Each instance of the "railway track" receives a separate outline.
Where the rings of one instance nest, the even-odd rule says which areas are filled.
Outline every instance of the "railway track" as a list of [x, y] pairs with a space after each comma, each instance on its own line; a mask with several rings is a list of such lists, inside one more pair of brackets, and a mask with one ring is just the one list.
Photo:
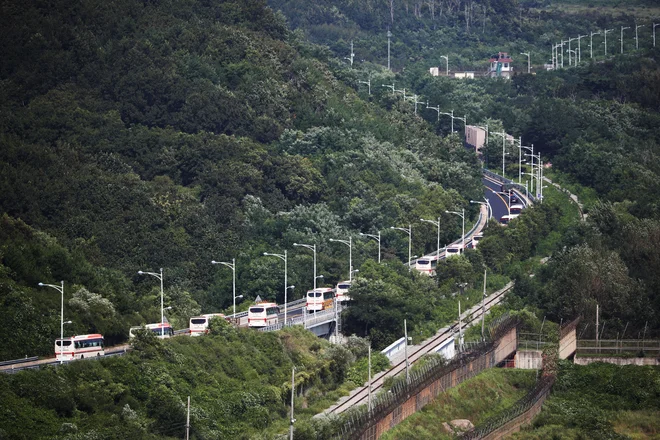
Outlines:
[[[457, 322], [450, 326], [442, 328], [432, 337], [424, 342], [413, 352], [408, 357], [410, 365], [414, 364], [418, 360], [424, 355], [434, 351], [440, 345], [459, 331], [459, 323]], [[369, 392], [368, 385], [359, 388], [346, 398], [324, 412], [325, 415], [333, 414], [337, 415], [353, 407], [367, 403]], [[405, 371], [406, 363], [405, 358], [387, 371], [379, 373], [372, 379], [371, 390], [372, 394], [377, 392], [381, 389], [386, 378], [397, 375]], [[481, 316], [481, 304], [478, 304], [461, 314], [461, 330], [465, 330], [476, 323], [480, 322]], [[491, 294], [485, 300], [484, 308], [486, 312], [492, 307], [500, 303], [506, 293], [514, 287], [512, 282], [502, 289]]]

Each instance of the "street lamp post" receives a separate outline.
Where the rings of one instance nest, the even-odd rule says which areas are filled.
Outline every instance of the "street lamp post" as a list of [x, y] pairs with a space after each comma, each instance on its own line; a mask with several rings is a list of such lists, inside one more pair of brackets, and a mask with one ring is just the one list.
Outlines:
[[358, 83], [364, 84], [368, 85], [368, 91], [369, 97], [371, 94], [371, 86], [370, 75], [369, 78], [367, 81], [363, 81], [359, 80]]
[[563, 48], [566, 42], [562, 39], [561, 41], [559, 53], [561, 56], [561, 67], [563, 70], [564, 66], [564, 52]]
[[484, 197], [485, 202], [470, 200], [470, 203], [484, 205], [487, 207], [487, 218], [486, 227], [487, 225], [488, 227], [489, 219], [492, 215], [492, 208], [488, 199]]
[[629, 27], [627, 27], [621, 26], [621, 36], [620, 40], [621, 44], [621, 54], [625, 53], [624, 52], [623, 38], [623, 34], [624, 30], [629, 29], [631, 28]]
[[429, 220], [420, 218], [420, 221], [433, 224], [437, 227], [437, 248], [436, 257], [439, 257], [440, 251], [440, 218], [439, 216], [437, 221], [433, 220]]
[[411, 246], [412, 248], [411, 233], [411, 227], [410, 223], [408, 228], [394, 227], [390, 227], [390, 229], [394, 229], [397, 230], [402, 231], [408, 234], [409, 239], [408, 254], [408, 262], [409, 272], [411, 269], [410, 262], [412, 259]]
[[349, 247], [349, 282], [353, 281], [352, 280], [353, 267], [352, 264], [352, 238], [353, 237], [349, 236], [349, 240], [333, 239], [329, 239], [329, 241], [334, 242], [338, 242], [343, 244]]
[[445, 59], [446, 61], [446, 75], [448, 78], [448, 71], [449, 73], [448, 64], [448, 56], [440, 56], [440, 57]]
[[454, 118], [460, 120], [463, 122], [464, 122], [464, 136], [467, 137], [467, 117], [468, 116], [464, 115], [464, 118], [456, 117]]
[[595, 35], [599, 35], [602, 33], [600, 32], [590, 32], [590, 58], [593, 58], [593, 36]]
[[[532, 143], [531, 146], [532, 147], [522, 146], [521, 144], [520, 150], [521, 148], [521, 154], [523, 149], [531, 151], [532, 156], [534, 153], [534, 148]], [[532, 158], [532, 168], [534, 164]], [[521, 171], [521, 175], [526, 173], [522, 173]]]
[[383, 84], [380, 86], [385, 87], [392, 89], [393, 95], [395, 92], [395, 84], [394, 81], [391, 85], [387, 85]]
[[219, 264], [228, 267], [232, 270], [232, 280], [233, 302], [233, 313], [234, 319], [236, 314], [236, 269], [235, 258], [232, 258], [232, 263], [224, 262], [211, 261], [212, 265]]
[[138, 271], [138, 275], [149, 275], [154, 277], [160, 280], [161, 302], [161, 336], [163, 335], [164, 313], [164, 300], [163, 277], [163, 268], [160, 268], [160, 273], [140, 271]]
[[645, 26], [646, 25], [636, 25], [635, 28], [635, 33], [636, 47], [637, 51], [639, 48], [638, 31], [638, 29]]
[[428, 109], [430, 109], [435, 110], [437, 113], [437, 121], [439, 121], [440, 111], [439, 105], [438, 107], [433, 107], [428, 105], [428, 101], [426, 107]]
[[605, 53], [606, 58], [608, 54], [607, 49], [607, 34], [610, 32], [614, 31], [614, 29], [606, 29], [603, 31], [604, 37], [604, 41]]
[[453, 108], [451, 112], [452, 113], [448, 113], [440, 112], [440, 114], [445, 115], [447, 115], [451, 117], [452, 118], [451, 123], [451, 131], [453, 134], [454, 130], [454, 125], [453, 121], [454, 119], [453, 112], [454, 114]]
[[577, 37], [573, 38], [569, 38], [568, 40], [568, 44], [569, 60], [569, 66], [573, 65], [571, 63], [570, 51], [571, 53], [571, 42], [578, 39], [577, 38]]
[[317, 257], [316, 244], [312, 245], [306, 244], [293, 243], [293, 246], [299, 247], [303, 247], [313, 251], [313, 276], [314, 274], [313, 290], [316, 291], [317, 284], [317, 271], [316, 273], [317, 267]]
[[272, 253], [264, 252], [263, 255], [266, 256], [273, 256], [278, 258], [284, 261], [284, 304], [285, 302], [284, 309], [284, 322], [286, 326], [287, 318], [288, 291], [289, 287], [295, 287], [293, 286], [288, 286], [288, 260], [287, 251], [285, 250], [283, 254]]
[[418, 101], [417, 100], [418, 96], [416, 95], [411, 96], [413, 97], [409, 97], [410, 100], [411, 98], [414, 102], [415, 107], [414, 108], [414, 113], [416, 116], [417, 112], [417, 105], [426, 102]]
[[507, 132], [492, 132], [492, 134], [496, 134], [502, 136], [503, 141], [502, 146], [503, 144], [502, 165], [502, 177], [506, 177], [505, 174], [505, 144]]
[[523, 55], [527, 56], [528, 62], [528, 70], [527, 72], [528, 74], [531, 73], [531, 60], [530, 53], [521, 53], [521, 55]]
[[462, 248], [463, 250], [460, 252], [464, 252], [465, 246], [465, 217], [464, 210], [463, 208], [461, 212], [451, 211], [446, 211], [444, 212], [454, 214], [462, 217]]
[[581, 61], [581, 39], [586, 37], [588, 35], [578, 35], [578, 65]]
[[359, 235], [368, 237], [373, 239], [377, 241], [378, 243], [378, 263], [382, 262], [381, 261], [381, 234], [379, 230], [377, 235], [362, 233], [359, 234]]
[[62, 279], [60, 287], [53, 284], [37, 283], [41, 287], [49, 287], [55, 289], [61, 293], [61, 327], [60, 348], [60, 364], [63, 363], [63, 354], [64, 346], [63, 329], [64, 321], [63, 317], [64, 305], [64, 282]]

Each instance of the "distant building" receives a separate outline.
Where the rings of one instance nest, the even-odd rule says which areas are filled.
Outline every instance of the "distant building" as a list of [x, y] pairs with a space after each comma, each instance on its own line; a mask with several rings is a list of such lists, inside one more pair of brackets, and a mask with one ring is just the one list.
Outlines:
[[489, 76], [494, 77], [511, 78], [513, 73], [512, 60], [508, 53], [504, 52], [499, 52], [498, 54], [494, 55], [490, 58]]
[[486, 131], [482, 128], [472, 125], [468, 125], [465, 130], [466, 142], [465, 140], [467, 146], [475, 149], [475, 153], [479, 154], [481, 150], [485, 145], [486, 137]]
[[470, 72], [466, 71], [464, 72], [455, 72], [454, 75], [455, 78], [463, 78], [474, 79], [475, 75], [475, 72]]
[[431, 67], [429, 70], [431, 76], [445, 76], [463, 79], [475, 79], [475, 72], [471, 71], [457, 72], [452, 72], [448, 75], [446, 75], [446, 70], [439, 67]]

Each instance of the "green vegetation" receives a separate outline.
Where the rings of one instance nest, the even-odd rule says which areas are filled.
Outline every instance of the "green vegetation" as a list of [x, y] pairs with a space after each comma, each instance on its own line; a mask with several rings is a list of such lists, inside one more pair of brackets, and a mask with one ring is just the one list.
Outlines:
[[[178, 338], [162, 341], [147, 333], [136, 338], [133, 350], [124, 356], [92, 361], [78, 361], [62, 367], [0, 375], [0, 396], [4, 408], [0, 415], [0, 437], [13, 439], [118, 438], [144, 439], [181, 438], [185, 430], [187, 396], [191, 396], [191, 422], [193, 438], [271, 438], [275, 434], [286, 430], [291, 392], [291, 368], [295, 366], [296, 416], [302, 426], [314, 415], [357, 384], [351, 381], [356, 367], [366, 369], [364, 365], [367, 344], [353, 337], [346, 346], [334, 346], [299, 328], [293, 328], [275, 333], [264, 333], [233, 328], [219, 319], [213, 326], [211, 335], [197, 338]], [[373, 374], [390, 365], [376, 355]]]
[[589, 438], [612, 439], [637, 438], [656, 438], [660, 421], [659, 413], [660, 391], [660, 370], [656, 367], [619, 366], [597, 363], [586, 366], [580, 366], [567, 362], [561, 362], [557, 381], [554, 386], [552, 395], [546, 400], [542, 412], [534, 421], [531, 427], [513, 436], [516, 440], [553, 438], [572, 439]]
[[382, 438], [387, 440], [422, 439], [453, 439], [444, 429], [441, 423], [459, 419], [468, 419], [475, 425], [495, 415], [511, 406], [526, 394], [535, 384], [536, 375], [534, 371], [499, 369], [490, 369], [477, 376], [442, 394], [435, 400], [385, 434]]

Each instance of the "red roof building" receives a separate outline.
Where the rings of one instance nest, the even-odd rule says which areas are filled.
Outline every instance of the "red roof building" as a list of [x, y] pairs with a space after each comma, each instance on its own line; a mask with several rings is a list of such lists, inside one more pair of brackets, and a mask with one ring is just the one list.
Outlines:
[[513, 75], [512, 59], [507, 52], [500, 52], [497, 54], [490, 57], [489, 77], [498, 77], [509, 78]]

